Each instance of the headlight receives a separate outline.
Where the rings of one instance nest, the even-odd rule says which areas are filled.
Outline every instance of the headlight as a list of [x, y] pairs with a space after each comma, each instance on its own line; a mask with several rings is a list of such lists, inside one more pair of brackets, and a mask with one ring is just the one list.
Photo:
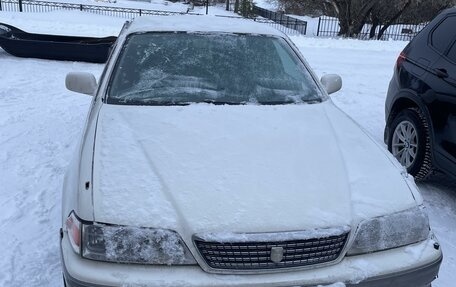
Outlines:
[[428, 217], [422, 207], [417, 207], [408, 210], [385, 216], [375, 218], [362, 222], [359, 226], [353, 243], [347, 254], [354, 255], [384, 250], [416, 243], [427, 239], [430, 231]]
[[73, 213], [68, 217], [66, 227], [71, 244], [74, 250], [84, 258], [101, 261], [124, 263], [157, 264], [164, 265], [187, 265], [196, 264], [195, 260], [179, 235], [175, 232], [170, 230], [108, 225], [105, 224], [80, 222]]

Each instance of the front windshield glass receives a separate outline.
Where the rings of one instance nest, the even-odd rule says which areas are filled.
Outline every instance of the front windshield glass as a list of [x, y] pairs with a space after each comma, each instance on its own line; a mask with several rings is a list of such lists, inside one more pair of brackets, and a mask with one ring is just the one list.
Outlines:
[[165, 33], [132, 34], [128, 39], [121, 54], [111, 81], [107, 102], [113, 104], [148, 105], [179, 105], [195, 103], [245, 104], [249, 103], [260, 104], [279, 104], [321, 101], [321, 94], [310, 74], [286, 41], [277, 37], [239, 34]]

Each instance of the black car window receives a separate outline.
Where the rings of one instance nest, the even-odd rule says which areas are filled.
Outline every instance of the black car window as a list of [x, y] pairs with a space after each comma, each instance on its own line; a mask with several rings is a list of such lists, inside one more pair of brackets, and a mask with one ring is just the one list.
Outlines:
[[451, 42], [456, 34], [456, 16], [450, 16], [440, 23], [437, 28], [433, 31], [432, 36], [432, 45], [439, 53], [443, 54], [449, 46]]

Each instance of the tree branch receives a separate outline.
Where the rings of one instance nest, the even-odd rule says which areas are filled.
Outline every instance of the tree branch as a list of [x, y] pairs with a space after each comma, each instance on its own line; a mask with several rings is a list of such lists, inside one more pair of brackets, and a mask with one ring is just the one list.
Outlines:
[[384, 26], [380, 29], [377, 39], [380, 40], [386, 30], [396, 21], [411, 4], [411, 1], [413, 0], [407, 0], [406, 4], [403, 7], [403, 8], [398, 11], [391, 19], [386, 22]]

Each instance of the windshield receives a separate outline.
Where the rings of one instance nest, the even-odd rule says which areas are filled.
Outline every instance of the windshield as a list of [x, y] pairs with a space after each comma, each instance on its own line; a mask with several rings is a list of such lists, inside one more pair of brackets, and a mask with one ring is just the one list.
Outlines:
[[321, 101], [321, 93], [306, 68], [285, 40], [277, 37], [256, 35], [234, 34], [170, 33], [144, 33], [131, 35], [127, 40], [114, 71], [108, 94], [107, 103], [116, 104], [145, 105], [182, 105], [194, 103], [247, 104], [279, 104]]

